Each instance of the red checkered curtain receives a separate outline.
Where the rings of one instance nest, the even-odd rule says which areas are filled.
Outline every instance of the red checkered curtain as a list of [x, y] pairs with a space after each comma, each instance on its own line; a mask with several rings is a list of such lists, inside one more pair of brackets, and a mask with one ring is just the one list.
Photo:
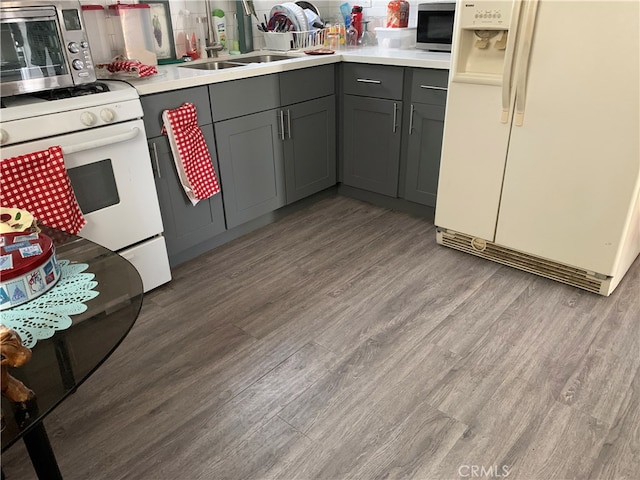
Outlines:
[[62, 149], [58, 146], [54, 146], [45, 150], [15, 157], [0, 161], [0, 202], [3, 206], [23, 209], [28, 211], [43, 224], [73, 234], [79, 233], [86, 223], [85, 219], [79, 207], [64, 164]]
[[163, 133], [167, 133], [178, 175], [187, 196], [194, 206], [200, 200], [208, 198], [219, 192], [220, 188], [209, 151], [197, 120], [196, 106], [191, 103], [184, 103], [181, 107], [163, 112]]

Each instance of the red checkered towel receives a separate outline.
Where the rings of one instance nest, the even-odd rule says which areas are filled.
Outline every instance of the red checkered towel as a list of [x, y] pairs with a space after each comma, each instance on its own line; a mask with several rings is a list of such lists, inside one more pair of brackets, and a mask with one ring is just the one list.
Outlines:
[[164, 125], [162, 130], [168, 137], [179, 178], [187, 196], [194, 206], [200, 200], [208, 198], [219, 192], [220, 188], [208, 148], [201, 130], [198, 125], [196, 107], [191, 103], [184, 103], [181, 107], [171, 110], [165, 110], [162, 116]]
[[18, 208], [30, 211], [42, 224], [76, 235], [84, 226], [86, 222], [79, 207], [64, 164], [62, 149], [58, 145], [48, 149], [7, 159], [0, 162], [0, 196], [3, 206]]
[[129, 73], [140, 78], [156, 75], [159, 72], [155, 66], [142, 64], [139, 60], [116, 59], [108, 64], [102, 64], [96, 65], [96, 68], [101, 69], [105, 69], [112, 73], [117, 73], [122, 72]]

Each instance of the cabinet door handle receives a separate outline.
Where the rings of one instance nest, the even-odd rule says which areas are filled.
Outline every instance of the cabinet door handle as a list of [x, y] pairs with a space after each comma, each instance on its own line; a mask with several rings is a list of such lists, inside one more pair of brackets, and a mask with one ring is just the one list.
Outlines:
[[379, 80], [367, 79], [357, 78], [356, 80], [357, 82], [375, 84], [380, 84], [383, 83]]
[[396, 133], [397, 127], [397, 113], [398, 107], [397, 103], [394, 102], [393, 121], [393, 133]]
[[411, 135], [413, 130], [413, 120], [414, 112], [415, 108], [413, 104], [411, 104], [410, 113], [409, 133], [409, 135]]
[[285, 140], [284, 121], [284, 112], [282, 109], [280, 112], [280, 127], [281, 133], [280, 131], [281, 140], [283, 141]]
[[155, 165], [156, 175], [158, 179], [162, 178], [161, 173], [158, 156], [157, 147], [155, 142], [152, 142], [151, 145], [153, 153], [154, 161]]
[[291, 116], [289, 108], [287, 111], [287, 122], [288, 138], [291, 139], [291, 122], [290, 118]]
[[447, 91], [447, 89], [446, 87], [442, 87], [425, 85], [420, 85], [420, 88], [425, 89], [443, 91]]

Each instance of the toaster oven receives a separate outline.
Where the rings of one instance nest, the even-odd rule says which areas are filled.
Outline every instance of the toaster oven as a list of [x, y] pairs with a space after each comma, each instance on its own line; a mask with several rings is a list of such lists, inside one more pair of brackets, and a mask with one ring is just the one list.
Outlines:
[[81, 13], [80, 1], [3, 1], [0, 5], [0, 83], [2, 96], [10, 96], [95, 82], [96, 77]]

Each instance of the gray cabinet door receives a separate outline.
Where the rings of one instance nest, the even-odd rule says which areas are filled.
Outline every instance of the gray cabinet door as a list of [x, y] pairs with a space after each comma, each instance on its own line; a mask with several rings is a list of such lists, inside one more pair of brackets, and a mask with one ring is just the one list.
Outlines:
[[[166, 135], [148, 139], [152, 159], [156, 184], [164, 227], [164, 234], [170, 261], [178, 254], [226, 230], [223, 208], [222, 194], [219, 193], [208, 199], [202, 200], [193, 206], [185, 194], [177, 174], [175, 164]], [[219, 171], [217, 162], [213, 126], [209, 124], [201, 127], [206, 142], [214, 164], [214, 168], [219, 177]]]
[[335, 68], [333, 64], [288, 71], [280, 73], [279, 77], [280, 81], [280, 93], [281, 105], [285, 106], [335, 94]]
[[287, 203], [291, 203], [336, 184], [336, 132], [335, 109], [335, 95], [292, 105], [285, 110], [285, 117], [287, 121], [284, 146], [285, 152], [286, 196]]
[[438, 105], [432, 105], [416, 103], [412, 105], [412, 118], [407, 151], [407, 164], [405, 194], [405, 199], [418, 203], [435, 207], [444, 123], [445, 107]]
[[255, 77], [245, 78], [212, 84], [208, 86], [211, 103], [211, 110], [214, 123], [225, 120], [276, 108], [280, 106], [280, 93], [279, 74], [271, 74]]
[[285, 205], [285, 188], [282, 131], [283, 120], [279, 110], [271, 110], [215, 123], [215, 131], [219, 158], [221, 183], [223, 192], [225, 213], [228, 228], [232, 228]]
[[151, 138], [160, 136], [163, 123], [162, 118], [162, 114], [165, 109], [173, 109], [178, 107], [187, 102], [195, 104], [197, 112], [198, 124], [202, 126], [213, 123], [212, 122], [208, 88], [203, 86], [143, 96], [140, 99], [143, 107], [144, 115], [143, 119], [145, 127], [147, 138]]
[[390, 100], [349, 95], [344, 95], [344, 123], [343, 128], [344, 140], [344, 161], [343, 184], [395, 197], [398, 191], [398, 176], [401, 138], [401, 116], [402, 102]]

